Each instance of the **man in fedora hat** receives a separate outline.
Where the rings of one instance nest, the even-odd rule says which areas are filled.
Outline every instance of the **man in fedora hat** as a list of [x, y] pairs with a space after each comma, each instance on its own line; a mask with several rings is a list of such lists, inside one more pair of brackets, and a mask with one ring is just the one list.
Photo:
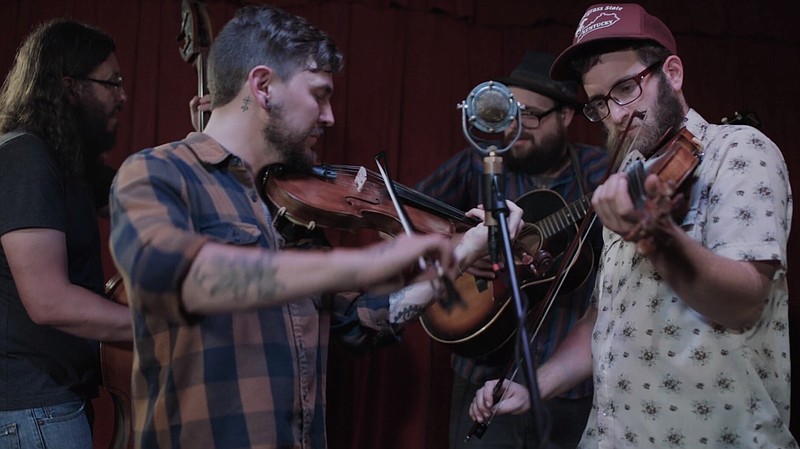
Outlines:
[[[551, 359], [537, 370], [541, 397], [548, 397], [592, 375], [595, 382], [594, 405], [580, 448], [746, 447], [757, 448], [798, 448], [789, 428], [790, 371], [788, 323], [787, 246], [792, 214], [792, 197], [786, 165], [776, 144], [751, 126], [710, 124], [689, 106], [682, 91], [684, 72], [675, 39], [665, 24], [636, 4], [599, 4], [589, 7], [578, 26], [572, 45], [559, 56], [551, 72], [554, 77], [572, 77], [581, 81], [589, 101], [582, 107], [585, 117], [604, 126], [609, 149], [620, 142], [626, 151], [622, 168], [655, 154], [662, 136], [689, 131], [702, 149], [702, 158], [692, 173], [695, 180], [683, 194], [688, 206], [678, 217], [668, 208], [657, 214], [646, 213], [671, 203], [672, 187], [651, 173], [644, 183], [649, 208], [636, 208], [628, 191], [634, 181], [624, 172], [613, 175], [593, 193], [592, 205], [603, 225], [604, 246], [591, 308]], [[485, 385], [471, 405], [471, 414], [482, 422], [495, 408], [498, 413], [523, 413], [529, 405], [521, 385], [511, 383], [507, 397], [494, 406], [491, 395], [492, 384]], [[635, 133], [623, 133], [629, 123]]]
[[[576, 97], [577, 82], [556, 82], [548, 75], [555, 58], [545, 53], [527, 52], [522, 61], [508, 77], [501, 77], [494, 80], [508, 86], [515, 99], [524, 106], [521, 115], [521, 124], [515, 121], [503, 132], [502, 147], [508, 145], [516, 134], [518, 126], [522, 126], [521, 134], [508, 151], [502, 154], [505, 168], [504, 181], [506, 198], [514, 200], [529, 192], [544, 189], [554, 192], [569, 204], [590, 193], [602, 180], [608, 161], [606, 152], [601, 148], [568, 142], [567, 132], [578, 104]], [[452, 367], [455, 373], [451, 409], [450, 448], [498, 447], [523, 448], [535, 432], [531, 416], [499, 416], [481, 439], [472, 438], [467, 447], [464, 440], [473, 424], [467, 410], [476, 390], [484, 381], [502, 376], [514, 355], [514, 339], [481, 357], [469, 358], [453, 354]], [[417, 185], [417, 189], [464, 211], [482, 202], [483, 154], [475, 148], [469, 147], [460, 151]], [[546, 360], [588, 307], [594, 273], [588, 273], [588, 279], [581, 285], [566, 286], [562, 291], [572, 290], [558, 297], [558, 304], [548, 316], [533, 347], [537, 364]], [[592, 384], [588, 381], [545, 404], [553, 422], [552, 440], [564, 448], [575, 447], [591, 406]], [[600, 229], [596, 225], [591, 232], [592, 247], [601, 248]], [[525, 210], [526, 216], [545, 217], [556, 210]], [[534, 303], [544, 298], [529, 298]]]

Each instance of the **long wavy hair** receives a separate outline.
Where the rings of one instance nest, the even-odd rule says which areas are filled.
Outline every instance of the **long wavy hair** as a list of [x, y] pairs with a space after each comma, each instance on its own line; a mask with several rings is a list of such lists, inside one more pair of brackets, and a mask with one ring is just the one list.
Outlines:
[[85, 165], [83, 154], [81, 133], [78, 127], [75, 109], [70, 103], [63, 81], [64, 76], [76, 78], [85, 77], [96, 67], [106, 60], [115, 50], [114, 40], [107, 34], [93, 27], [72, 20], [56, 19], [38, 26], [26, 39], [18, 50], [15, 61], [0, 91], [0, 134], [22, 128], [38, 135], [53, 148], [66, 173], [78, 174], [83, 172]]

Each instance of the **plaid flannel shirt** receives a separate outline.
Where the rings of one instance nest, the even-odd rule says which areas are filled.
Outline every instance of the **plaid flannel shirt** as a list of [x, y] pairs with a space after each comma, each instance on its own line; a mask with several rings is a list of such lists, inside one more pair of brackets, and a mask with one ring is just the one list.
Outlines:
[[332, 326], [350, 343], [369, 347], [398, 338], [388, 321], [388, 299], [329, 295], [303, 299], [285, 305], [235, 313], [200, 316], [187, 313], [181, 301], [181, 284], [194, 258], [204, 243], [214, 241], [278, 251], [282, 240], [275, 230], [269, 212], [242, 161], [204, 134], [191, 133], [182, 141], [144, 150], [126, 159], [114, 182], [111, 198], [112, 225], [111, 250], [129, 295], [135, 332], [133, 392], [135, 443], [136, 448], [326, 448], [324, 415], [326, 369], [329, 335]]

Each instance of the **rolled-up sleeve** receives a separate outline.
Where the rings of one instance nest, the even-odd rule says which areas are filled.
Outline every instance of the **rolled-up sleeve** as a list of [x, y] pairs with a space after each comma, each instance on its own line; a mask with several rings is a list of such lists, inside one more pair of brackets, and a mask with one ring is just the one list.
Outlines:
[[181, 286], [194, 258], [209, 237], [191, 231], [189, 204], [187, 198], [184, 177], [175, 161], [168, 161], [168, 153], [154, 154], [153, 150], [145, 150], [128, 158], [120, 169], [113, 183], [110, 204], [112, 225], [110, 246], [114, 260], [124, 279], [133, 307], [183, 323], [191, 320], [191, 316], [185, 312], [180, 299]]

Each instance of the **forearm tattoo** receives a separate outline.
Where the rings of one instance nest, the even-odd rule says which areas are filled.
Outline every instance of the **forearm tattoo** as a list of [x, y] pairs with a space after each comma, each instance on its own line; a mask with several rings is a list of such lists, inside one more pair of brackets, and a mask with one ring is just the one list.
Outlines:
[[390, 318], [392, 322], [396, 322], [394, 319], [397, 314], [403, 300], [406, 296], [406, 289], [402, 289], [394, 292], [389, 295], [389, 302]]
[[394, 313], [391, 322], [398, 324], [404, 323], [415, 319], [420, 316], [424, 309], [422, 306], [415, 304], [411, 304], [403, 307]]
[[286, 286], [277, 279], [277, 269], [274, 265], [274, 255], [270, 253], [259, 257], [257, 261], [250, 257], [233, 257], [226, 255], [214, 255], [192, 272], [192, 279], [196, 284], [209, 293], [209, 298], [215, 302], [220, 301], [230, 300], [236, 303], [256, 303], [275, 298], [277, 294], [285, 290]]
[[[421, 285], [413, 285], [392, 293], [389, 296], [389, 302], [390, 322], [394, 324], [403, 324], [419, 317], [424, 311], [428, 298], [423, 298], [418, 295], [424, 295], [423, 290], [420, 290]], [[412, 293], [413, 289], [417, 289], [417, 294]], [[418, 303], [422, 300], [423, 304]]]

